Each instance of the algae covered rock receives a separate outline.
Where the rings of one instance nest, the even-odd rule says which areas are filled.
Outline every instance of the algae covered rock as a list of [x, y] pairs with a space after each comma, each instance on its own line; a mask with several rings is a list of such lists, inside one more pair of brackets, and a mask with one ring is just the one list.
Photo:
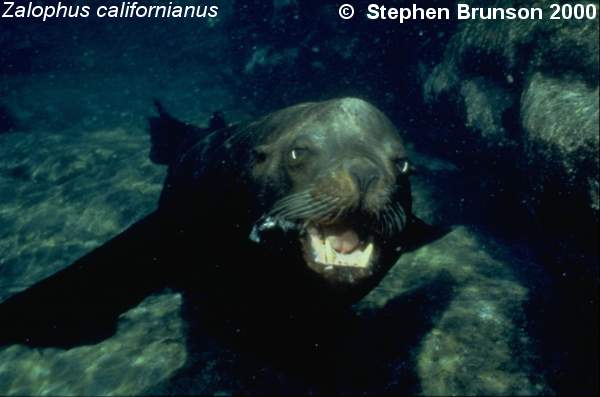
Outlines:
[[578, 194], [585, 198], [591, 208], [597, 213], [599, 208], [598, 197], [598, 181], [599, 113], [598, 86], [593, 88], [580, 81], [573, 81], [545, 76], [537, 72], [532, 77], [521, 98], [522, 121], [525, 132], [525, 152], [530, 168], [532, 182], [543, 181], [534, 185], [539, 190], [535, 193], [541, 196], [548, 183], [557, 183], [568, 188], [566, 194], [573, 196]]
[[540, 7], [544, 9], [543, 20], [507, 21], [473, 20], [462, 23], [448, 44], [441, 62], [434, 67], [423, 86], [424, 99], [433, 110], [449, 106], [456, 111], [459, 125], [445, 142], [462, 153], [473, 151], [488, 153], [489, 163], [507, 188], [521, 191], [519, 199], [532, 214], [545, 218], [558, 213], [561, 219], [543, 223], [543, 227], [551, 226], [563, 233], [571, 233], [580, 221], [588, 234], [591, 220], [598, 221], [598, 24], [597, 20], [550, 20], [550, 1], [497, 0], [492, 2], [473, 2], [473, 6], [524, 7]]
[[149, 139], [143, 130], [130, 130], [117, 128], [67, 133], [50, 133], [46, 131], [29, 133], [0, 135], [0, 229], [0, 301], [9, 296], [60, 270], [87, 252], [106, 241], [154, 209], [161, 189], [165, 171], [148, 160]]

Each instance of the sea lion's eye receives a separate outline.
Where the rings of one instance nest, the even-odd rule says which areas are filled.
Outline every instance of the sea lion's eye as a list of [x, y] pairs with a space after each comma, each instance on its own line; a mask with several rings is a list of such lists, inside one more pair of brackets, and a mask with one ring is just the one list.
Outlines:
[[401, 158], [396, 160], [396, 167], [401, 175], [408, 175], [414, 172], [414, 168], [407, 159], [403, 158]]
[[306, 158], [309, 152], [308, 149], [300, 148], [295, 148], [291, 150], [290, 149], [288, 156], [289, 160], [291, 164], [295, 164], [299, 163]]

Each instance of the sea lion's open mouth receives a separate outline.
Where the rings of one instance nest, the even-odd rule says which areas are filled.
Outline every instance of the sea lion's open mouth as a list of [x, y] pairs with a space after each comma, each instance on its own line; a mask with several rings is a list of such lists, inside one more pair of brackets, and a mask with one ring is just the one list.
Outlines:
[[305, 227], [301, 239], [304, 260], [309, 267], [329, 281], [339, 283], [353, 283], [365, 277], [372, 275], [378, 252], [377, 244], [373, 236], [369, 234], [367, 230], [363, 230], [355, 225], [341, 222], [334, 224], [310, 224]]
[[374, 244], [371, 237], [361, 239], [356, 231], [350, 225], [330, 225], [326, 226], [314, 225], [307, 228], [304, 240], [304, 248], [309, 260], [317, 264], [325, 266], [325, 270], [330, 270], [335, 266], [341, 266], [359, 268], [367, 268], [372, 262], [374, 250]]
[[289, 237], [298, 238], [301, 248], [303, 261], [312, 270], [328, 281], [337, 284], [351, 284], [371, 276], [375, 273], [382, 248], [379, 240], [369, 227], [358, 222], [340, 221], [333, 223], [295, 222], [282, 220], [268, 216], [262, 218], [255, 226], [250, 236], [251, 240], [270, 247], [268, 234], [282, 232]]

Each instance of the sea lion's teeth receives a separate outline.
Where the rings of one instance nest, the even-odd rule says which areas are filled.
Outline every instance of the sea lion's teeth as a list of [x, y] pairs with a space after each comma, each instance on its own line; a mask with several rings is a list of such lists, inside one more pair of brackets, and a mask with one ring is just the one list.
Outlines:
[[313, 234], [310, 235], [311, 243], [311, 244], [314, 250], [317, 251], [319, 246], [323, 244], [322, 243], [319, 238]]
[[360, 266], [363, 267], [367, 267], [371, 258], [373, 252], [374, 246], [373, 248], [373, 243], [369, 243], [367, 247], [363, 253], [360, 262]]
[[324, 250], [322, 245], [317, 245], [319, 246], [315, 246], [315, 258], [316, 262], [323, 263], [324, 263], [325, 257]]
[[325, 239], [325, 263], [331, 264], [335, 263], [337, 255], [336, 255], [335, 251], [331, 245], [329, 239]]

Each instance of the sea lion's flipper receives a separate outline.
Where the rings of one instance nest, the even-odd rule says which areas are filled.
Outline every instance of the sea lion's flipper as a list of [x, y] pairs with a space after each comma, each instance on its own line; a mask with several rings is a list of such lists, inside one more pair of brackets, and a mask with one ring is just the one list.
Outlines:
[[192, 140], [200, 135], [226, 127], [227, 124], [221, 111], [214, 112], [207, 128], [202, 128], [180, 121], [167, 112], [164, 107], [159, 101], [155, 99], [154, 104], [158, 113], [158, 117], [149, 117], [149, 131], [151, 138], [151, 143], [150, 160], [157, 164], [169, 164], [181, 155], [183, 150], [189, 149], [189, 144]]
[[162, 289], [168, 281], [165, 266], [160, 258], [171, 257], [164, 244], [167, 232], [157, 214], [153, 213], [135, 224], [119, 235], [81, 258], [65, 269], [45, 279], [29, 288], [9, 298], [0, 305], [0, 345], [20, 343], [35, 346], [47, 346], [67, 348], [79, 345], [96, 343], [114, 334], [119, 315], [137, 304], [149, 293]]
[[430, 225], [424, 221], [415, 216], [411, 216], [407, 229], [404, 234], [408, 237], [405, 241], [405, 251], [410, 252], [424, 245], [428, 244], [441, 238], [451, 231], [451, 227], [439, 225]]

